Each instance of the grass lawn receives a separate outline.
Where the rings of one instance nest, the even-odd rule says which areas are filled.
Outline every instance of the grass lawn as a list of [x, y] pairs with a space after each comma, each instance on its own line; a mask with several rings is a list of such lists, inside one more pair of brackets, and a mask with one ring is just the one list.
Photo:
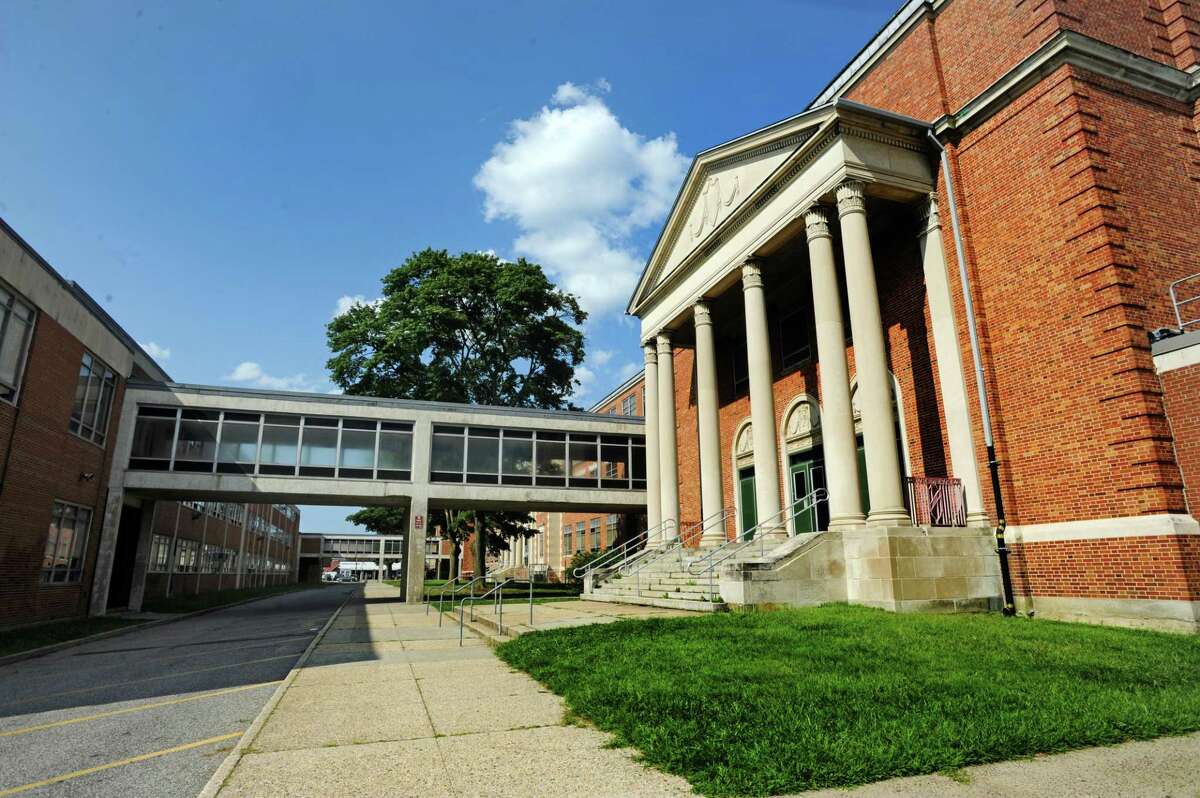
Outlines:
[[264, 597], [306, 589], [319, 588], [321, 584], [285, 584], [250, 588], [223, 590], [198, 594], [184, 594], [163, 598], [149, 598], [144, 600], [142, 610], [146, 612], [163, 613], [187, 613], [234, 603], [253, 598]]
[[967, 765], [1200, 730], [1200, 637], [985, 615], [901, 615], [860, 607], [832, 605], [818, 608], [622, 622], [530, 633], [498, 647], [499, 656], [563, 695], [573, 711], [642, 753], [647, 764], [683, 776], [706, 795], [767, 795], [865, 783], [890, 777], [950, 771]]
[[0, 633], [0, 657], [75, 639], [145, 622], [141, 620], [102, 616], [93, 618], [84, 618], [52, 622]]

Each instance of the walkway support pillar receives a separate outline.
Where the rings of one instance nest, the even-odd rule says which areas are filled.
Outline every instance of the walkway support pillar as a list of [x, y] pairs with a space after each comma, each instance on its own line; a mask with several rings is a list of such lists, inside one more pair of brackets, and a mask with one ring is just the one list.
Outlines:
[[429, 523], [428, 512], [428, 501], [425, 496], [420, 495], [410, 498], [406, 528], [406, 542], [404, 558], [402, 565], [405, 576], [405, 602], [409, 604], [421, 603], [423, 599], [426, 537]]
[[768, 319], [760, 264], [755, 259], [748, 259], [742, 268], [742, 282], [745, 311], [745, 326], [755, 468], [755, 496], [760, 527], [757, 534], [769, 541], [782, 541], [787, 538], [786, 519], [780, 517], [781, 506], [779, 476], [779, 466]]
[[660, 524], [662, 520], [661, 510], [659, 438], [658, 372], [656, 347], [652, 341], [644, 344], [645, 371], [644, 376], [645, 393], [644, 398], [647, 498], [646, 513], [649, 533], [646, 546], [658, 546], [662, 541]]
[[865, 521], [861, 500], [857, 460], [857, 447], [850, 394], [845, 344], [846, 338], [842, 315], [834, 254], [827, 213], [822, 207], [814, 206], [805, 213], [818, 357], [821, 400], [821, 425], [829, 510], [829, 527], [834, 529], [864, 525]]
[[936, 198], [931, 196], [919, 237], [937, 366], [950, 453], [950, 473], [961, 481], [966, 505], [968, 525], [984, 527], [989, 523], [983, 504], [979, 476], [972, 437], [966, 387], [947, 268], [942, 243], [940, 217]]
[[701, 482], [701, 517], [706, 521], [699, 544], [706, 548], [718, 546], [725, 541], [725, 525], [721, 515], [723, 504], [719, 426], [719, 404], [714, 333], [710, 310], [705, 302], [697, 302], [694, 307], [693, 318], [696, 340], [698, 435]]
[[673, 355], [670, 333], [663, 330], [656, 337], [658, 370], [659, 421], [658, 425], [661, 505], [661, 517], [664, 524], [671, 523], [673, 527], [669, 530], [664, 529], [661, 542], [668, 542], [679, 534], [678, 519], [679, 510], [677, 452]]
[[858, 395], [862, 421], [870, 508], [868, 518], [868, 525], [889, 527], [912, 525], [904, 503], [890, 377], [865, 205], [865, 185], [861, 181], [849, 180], [839, 186], [836, 193], [841, 224], [847, 288], [858, 380]]

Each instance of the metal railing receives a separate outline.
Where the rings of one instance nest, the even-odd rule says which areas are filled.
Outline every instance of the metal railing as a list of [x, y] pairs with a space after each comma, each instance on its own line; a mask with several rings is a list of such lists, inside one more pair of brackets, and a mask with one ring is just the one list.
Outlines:
[[633, 537], [620, 546], [610, 549], [599, 557], [587, 564], [574, 569], [573, 574], [576, 578], [583, 578], [600, 570], [614, 570], [623, 567], [627, 562], [643, 556], [652, 550], [642, 544], [647, 543], [652, 532], [664, 532], [674, 528], [675, 522], [669, 520], [644, 531]]
[[[758, 557], [765, 556], [768, 543], [763, 534], [767, 529], [774, 529], [782, 527], [792, 518], [815, 507], [821, 502], [827, 500], [827, 492], [822, 488], [818, 488], [756, 524], [731, 540], [710, 551], [687, 566], [688, 573], [694, 576], [702, 576], [707, 575], [709, 584], [708, 599], [713, 602], [715, 573], [722, 564], [750, 549], [757, 543], [759, 548]], [[778, 545], [778, 541], [771, 541], [771, 546]]]
[[[483, 576], [475, 577], [469, 581], [461, 584], [453, 589], [450, 594], [451, 602], [455, 600], [458, 592], [469, 587], [471, 591], [471, 598], [474, 598], [475, 590], [474, 585], [480, 582], [484, 582], [490, 578], [487, 574]], [[439, 610], [438, 627], [442, 626], [443, 614], [443, 608], [442, 603], [445, 592], [445, 585], [439, 595], [438, 604]]]
[[[1178, 327], [1181, 332], [1187, 332], [1189, 327], [1200, 325], [1200, 315], [1188, 318], [1183, 310], [1183, 306], [1195, 303], [1200, 303], [1200, 273], [1196, 273], [1172, 282], [1169, 287], [1169, 291]], [[1187, 289], [1189, 293], [1185, 294], [1180, 299], [1180, 287], [1192, 282], [1196, 283]]]
[[966, 527], [965, 493], [960, 479], [947, 477], [906, 477], [906, 484], [909, 515], [913, 524], [919, 526], [952, 527]]
[[635, 594], [641, 596], [641, 583], [642, 573], [649, 565], [663, 561], [673, 555], [677, 556], [680, 569], [685, 568], [685, 549], [690, 548], [698, 530], [700, 534], [709, 523], [720, 523], [722, 527], [722, 536], [724, 536], [724, 524], [734, 513], [734, 508], [726, 508], [682, 529], [679, 536], [662, 548], [653, 550], [652, 554], [637, 561], [624, 571], [624, 578], [635, 577]]
[[[474, 622], [476, 602], [484, 600], [495, 594], [493, 601], [493, 614], [497, 616], [497, 630], [500, 635], [504, 634], [503, 616], [504, 608], [504, 596], [503, 589], [508, 585], [522, 580], [506, 579], [478, 597], [471, 596], [465, 597], [460, 601], [459, 616], [460, 635], [459, 640], [460, 648], [463, 644], [465, 621], [465, 606], [467, 602], [471, 601], [471, 614], [470, 619]], [[529, 589], [528, 597], [529, 617], [529, 624], [532, 628], [534, 623], [533, 596], [534, 581], [528, 579]]]

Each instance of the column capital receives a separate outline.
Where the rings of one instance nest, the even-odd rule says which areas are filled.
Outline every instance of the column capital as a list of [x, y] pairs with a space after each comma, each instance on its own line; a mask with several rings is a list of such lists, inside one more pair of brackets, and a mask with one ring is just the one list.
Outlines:
[[654, 366], [657, 362], [657, 354], [655, 344], [652, 342], [646, 342], [643, 345], [645, 363], [649, 366]]
[[763, 287], [762, 272], [762, 260], [754, 257], [747, 257], [743, 263], [741, 269], [743, 290], [756, 287]]
[[919, 227], [919, 236], [923, 237], [936, 230], [940, 230], [941, 224], [939, 209], [936, 194], [931, 193], [924, 209]]
[[813, 205], [803, 213], [803, 217], [805, 221], [807, 240], [811, 241], [821, 238], [831, 238], [828, 222], [828, 214], [825, 208], [819, 205]]
[[706, 326], [711, 326], [712, 322], [711, 313], [707, 303], [703, 301], [697, 301], [693, 307], [693, 319], [695, 327]]
[[838, 186], [836, 193], [839, 216], [844, 216], [849, 213], [865, 213], [865, 183], [856, 179], [848, 179]]
[[656, 349], [658, 354], [670, 356], [672, 353], [671, 332], [664, 330], [658, 333], [656, 337]]

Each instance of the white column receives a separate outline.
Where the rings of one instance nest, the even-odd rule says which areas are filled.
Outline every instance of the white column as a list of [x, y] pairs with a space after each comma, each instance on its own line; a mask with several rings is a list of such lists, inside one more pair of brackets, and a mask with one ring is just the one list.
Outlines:
[[940, 218], [936, 198], [931, 195], [925, 221], [919, 236], [941, 394], [950, 452], [950, 473], [961, 481], [965, 497], [968, 525], [986, 527], [989, 523], [983, 504], [979, 476], [972, 437], [966, 385], [949, 281], [942, 242]]
[[679, 517], [678, 480], [673, 353], [669, 331], [659, 332], [656, 340], [657, 346], [659, 421], [659, 446], [661, 506], [661, 517], [664, 523], [670, 527], [663, 530], [663, 543], [676, 538], [679, 533], [678, 523]]
[[[657, 357], [654, 344], [648, 342], [644, 346], [645, 364], [644, 379], [645, 387], [644, 404], [646, 465], [647, 525], [650, 532], [646, 545], [651, 546], [658, 545], [661, 541], [661, 501], [659, 455], [658, 380]], [[559, 540], [561, 546], [561, 534]]]
[[865, 186], [861, 181], [847, 180], [837, 190], [850, 316], [852, 328], [870, 501], [868, 524], [875, 526], [906, 526], [911, 524], [903, 499], [899, 453], [896, 440], [896, 422], [892, 410], [892, 394], [879, 301], [865, 209]]
[[786, 540], [786, 519], [781, 514], [781, 503], [779, 485], [779, 469], [769, 332], [761, 268], [751, 260], [742, 266], [742, 281], [745, 309], [745, 324], [754, 452], [755, 488], [758, 521], [760, 525], [759, 535], [770, 540]]
[[821, 403], [821, 430], [831, 529], [862, 525], [865, 521], [861, 502], [857, 460], [857, 448], [853, 420], [845, 346], [846, 337], [843, 323], [833, 247], [825, 209], [815, 206], [805, 214], [818, 356]]
[[696, 341], [697, 404], [702, 516], [706, 521], [700, 542], [703, 547], [719, 546], [725, 539], [725, 525], [720, 515], [723, 509], [723, 499], [719, 423], [719, 404], [714, 333], [710, 310], [705, 302], [697, 302], [694, 307], [694, 321]]

